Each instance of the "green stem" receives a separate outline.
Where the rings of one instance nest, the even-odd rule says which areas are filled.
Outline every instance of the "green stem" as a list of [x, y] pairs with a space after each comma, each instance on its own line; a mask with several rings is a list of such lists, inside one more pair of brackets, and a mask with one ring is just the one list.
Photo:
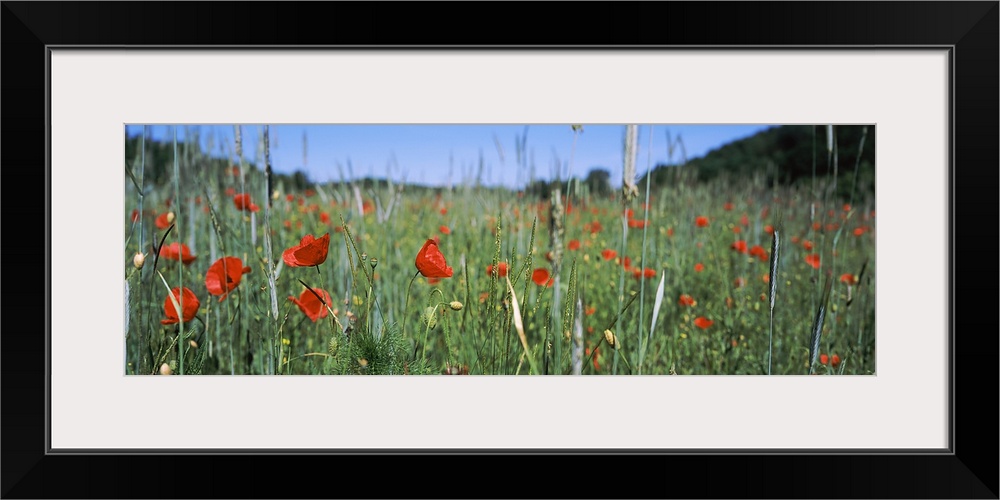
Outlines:
[[420, 273], [419, 274], [419, 270], [411, 279], [407, 288], [406, 298], [405, 299], [404, 308], [401, 320], [402, 325], [401, 328], [401, 337], [405, 339], [406, 316], [408, 312], [408, 304], [410, 295], [410, 291], [412, 284]]

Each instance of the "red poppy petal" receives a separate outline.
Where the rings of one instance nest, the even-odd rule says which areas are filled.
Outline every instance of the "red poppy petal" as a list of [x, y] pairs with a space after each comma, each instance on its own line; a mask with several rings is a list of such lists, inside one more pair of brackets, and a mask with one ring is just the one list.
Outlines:
[[284, 263], [291, 267], [298, 267], [302, 266], [295, 257], [294, 252], [296, 249], [296, 247], [292, 247], [285, 250], [282, 255]]
[[440, 278], [453, 276], [453, 268], [447, 265], [445, 257], [440, 251], [436, 242], [432, 239], [428, 239], [418, 253], [415, 264], [419, 272], [424, 276], [428, 278]]

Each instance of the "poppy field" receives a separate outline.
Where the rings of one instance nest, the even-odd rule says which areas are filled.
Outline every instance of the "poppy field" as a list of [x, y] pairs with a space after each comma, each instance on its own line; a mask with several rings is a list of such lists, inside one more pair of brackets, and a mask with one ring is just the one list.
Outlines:
[[257, 166], [244, 159], [238, 142], [231, 158], [220, 162], [201, 150], [173, 143], [165, 183], [147, 179], [153, 159], [127, 154], [124, 199], [125, 373], [147, 375], [831, 375], [875, 374], [875, 195], [852, 191], [847, 199], [828, 188], [835, 180], [824, 177], [793, 185], [777, 183], [760, 173], [700, 180], [690, 168], [675, 166], [661, 183], [634, 176], [605, 193], [575, 179], [550, 183], [543, 189], [514, 189], [465, 184], [448, 189], [370, 179], [297, 185], [272, 173], [267, 159]]

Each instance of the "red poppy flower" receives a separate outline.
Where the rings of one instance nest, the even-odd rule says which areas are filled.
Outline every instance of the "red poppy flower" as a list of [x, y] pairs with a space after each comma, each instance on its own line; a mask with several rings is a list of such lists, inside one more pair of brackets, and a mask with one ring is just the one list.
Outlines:
[[164, 311], [166, 319], [161, 320], [161, 324], [173, 324], [181, 322], [174, 305], [173, 301], [175, 298], [183, 310], [183, 319], [184, 323], [192, 321], [200, 305], [199, 300], [192, 290], [185, 287], [181, 290], [178, 286], [171, 290], [171, 294], [174, 299], [168, 296], [164, 303]]
[[765, 225], [764, 229], [766, 233], [771, 234], [773, 234], [774, 230], [773, 226], [771, 225]]
[[696, 263], [694, 267], [695, 272], [702, 272], [704, 269], [704, 265], [701, 263]]
[[805, 260], [809, 265], [816, 269], [820, 269], [820, 256], [817, 254], [810, 254], [805, 256]]
[[674, 230], [672, 227], [668, 227], [670, 228], [667, 228], [667, 234], [670, 238], [671, 237], [674, 235]]
[[746, 283], [745, 279], [742, 277], [737, 277], [734, 281], [733, 283], [734, 287], [738, 288], [742, 288]]
[[225, 192], [227, 196], [235, 196], [236, 193], [235, 188], [231, 187], [228, 187]]
[[699, 227], [705, 227], [709, 225], [709, 221], [707, 217], [703, 216], [698, 216], [695, 221], [696, 226]]
[[283, 253], [283, 259], [286, 265], [293, 267], [305, 267], [316, 266], [323, 263], [327, 258], [329, 247], [330, 237], [328, 232], [318, 239], [315, 239], [312, 234], [308, 234], [301, 239], [299, 245], [288, 248]]
[[839, 355], [835, 354], [833, 354], [831, 358], [831, 363], [833, 367], [838, 367], [841, 362]]
[[678, 304], [682, 306], [693, 306], [697, 303], [693, 297], [687, 294], [681, 294], [678, 300]]
[[134, 209], [131, 213], [131, 222], [136, 222], [140, 219], [139, 214], [140, 216], [138, 209]]
[[237, 209], [242, 211], [249, 212], [259, 212], [259, 207], [253, 203], [249, 194], [245, 193], [234, 195], [234, 204]]
[[807, 240], [803, 240], [802, 243], [803, 248], [807, 251], [811, 251], [814, 247], [813, 243], [811, 241]]
[[733, 233], [736, 234], [740, 234], [742, 230], [739, 226], [734, 226], [732, 229]]
[[439, 231], [443, 234], [447, 235], [451, 233], [450, 227], [443, 225], [439, 227]]
[[568, 249], [573, 251], [578, 250], [581, 246], [581, 244], [579, 240], [574, 239], [569, 241], [568, 245]]
[[814, 231], [818, 231], [821, 229], [822, 225], [820, 222], [814, 222], [812, 226], [812, 227]]
[[323, 303], [330, 304], [332, 301], [329, 293], [322, 289], [317, 288], [312, 289], [322, 297], [322, 301], [313, 292], [308, 289], [303, 290], [299, 298], [289, 296], [288, 299], [294, 302], [304, 314], [306, 314], [311, 320], [315, 322], [327, 316], [328, 312], [327, 308]]
[[291, 202], [295, 200], [295, 195], [293, 194], [287, 194], [286, 197], [286, 201]]
[[196, 258], [196, 256], [192, 255], [188, 245], [175, 242], [168, 245], [161, 246], [159, 252], [160, 256], [165, 259], [181, 261], [186, 265], [192, 263]]
[[644, 268], [642, 272], [644, 278], [648, 279], [655, 278], [656, 274], [656, 270], [654, 269], [648, 268]]
[[747, 214], [742, 214], [740, 221], [740, 224], [744, 226], [748, 226], [749, 222]]
[[590, 230], [592, 234], [596, 234], [602, 230], [602, 225], [597, 221], [593, 221], [590, 225]]
[[448, 210], [446, 207], [444, 207], [440, 209], [440, 214], [442, 215], [446, 215]]
[[791, 242], [794, 243], [799, 243], [800, 240], [799, 236], [792, 236], [791, 238]]
[[306, 189], [304, 192], [305, 197], [310, 197], [315, 196], [316, 193], [315, 190], [311, 189]]
[[549, 271], [543, 268], [538, 268], [533, 271], [532, 276], [532, 280], [536, 285], [541, 286], [551, 287], [555, 281], [550, 277]]
[[622, 264], [626, 271], [630, 270], [631, 266], [631, 259], [627, 256], [623, 258]]
[[614, 250], [608, 249], [606, 249], [602, 251], [602, 257], [607, 261], [609, 261], [613, 259], [617, 256], [617, 252]]
[[731, 244], [731, 249], [735, 250], [740, 253], [744, 253], [744, 254], [748, 253], [746, 241], [742, 240], [739, 240]]
[[823, 353], [824, 354], [820, 354], [819, 359], [820, 363], [824, 365], [827, 365], [829, 361], [829, 358], [827, 354]]
[[584, 314], [588, 316], [594, 314], [596, 311], [596, 307], [592, 306], [589, 306], [584, 309]]
[[857, 284], [857, 280], [854, 274], [849, 273], [841, 274], [840, 281], [849, 285], [853, 285]]
[[625, 209], [625, 211], [624, 215], [625, 215], [627, 219], [632, 219], [634, 215], [634, 213], [633, 209], [629, 208], [630, 209]]
[[320, 215], [320, 219], [322, 223], [326, 224], [330, 222], [330, 217], [328, 213], [326, 212], [321, 212]]
[[859, 227], [855, 229], [854, 228], [853, 234], [856, 236], [861, 236], [866, 232], [866, 228], [864, 227]]
[[155, 220], [155, 224], [157, 228], [162, 230], [169, 228], [175, 217], [173, 212], [167, 212], [159, 215]]
[[733, 208], [733, 204], [730, 202], [725, 202], [723, 206], [724, 210], [729, 211], [731, 211]]
[[[497, 267], [497, 271], [498, 277], [503, 277], [507, 276], [508, 271], [508, 267], [506, 262], [500, 262]], [[488, 275], [492, 275], [494, 268], [492, 264], [491, 264], [486, 267], [486, 271]]]
[[768, 254], [766, 250], [762, 246], [758, 245], [754, 245], [749, 251], [749, 255], [757, 256], [760, 260], [764, 261], [768, 261]]
[[445, 258], [438, 248], [438, 243], [432, 239], [428, 239], [421, 248], [416, 257], [415, 264], [420, 274], [427, 278], [444, 278], [453, 276], [453, 268], [447, 265]]
[[628, 222], [628, 227], [631, 228], [636, 228], [640, 229], [645, 228], [647, 221], [643, 220], [629, 219]]
[[694, 325], [702, 329], [706, 329], [713, 325], [715, 322], [699, 315], [694, 321]]
[[206, 274], [205, 284], [210, 294], [214, 296], [220, 296], [218, 301], [224, 300], [227, 295], [239, 285], [243, 274], [250, 273], [251, 267], [244, 267], [241, 259], [234, 257], [223, 257], [211, 265]]

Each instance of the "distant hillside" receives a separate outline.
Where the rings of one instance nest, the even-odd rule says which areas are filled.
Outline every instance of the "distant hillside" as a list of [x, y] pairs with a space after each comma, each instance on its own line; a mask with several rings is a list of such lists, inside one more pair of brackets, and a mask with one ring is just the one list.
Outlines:
[[[834, 168], [827, 149], [827, 127], [822, 125], [787, 125], [769, 128], [753, 136], [727, 144], [706, 154], [702, 157], [691, 159], [682, 167], [659, 165], [652, 172], [653, 186], [669, 182], [677, 176], [679, 168], [686, 173], [693, 173], [695, 178], [703, 181], [723, 176], [748, 178], [762, 172], [768, 183], [789, 184], [811, 182], [814, 173], [819, 180], [834, 175]], [[854, 184], [855, 165], [858, 165], [857, 188], [859, 192], [874, 192], [875, 168], [875, 127], [869, 125], [859, 163], [858, 153], [864, 127], [859, 125], [837, 125], [834, 132], [837, 154], [838, 196], [849, 196]]]

